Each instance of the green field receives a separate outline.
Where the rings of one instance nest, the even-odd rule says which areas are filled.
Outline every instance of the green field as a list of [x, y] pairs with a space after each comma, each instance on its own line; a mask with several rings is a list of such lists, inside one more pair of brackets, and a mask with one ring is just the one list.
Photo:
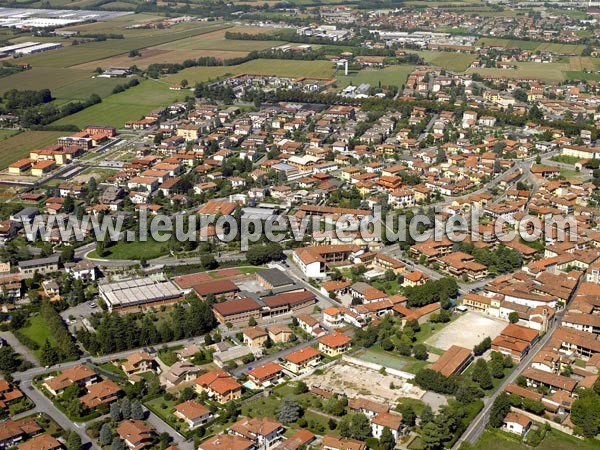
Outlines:
[[[459, 450], [527, 450], [532, 448], [520, 442], [518, 437], [500, 431], [487, 429], [484, 433], [476, 445], [472, 446], [463, 444]], [[571, 450], [576, 448], [579, 450], [596, 450], [600, 449], [600, 442], [596, 440], [581, 440], [555, 430], [550, 430], [538, 448], [540, 449], [557, 450]]]
[[355, 355], [357, 357], [362, 360], [380, 365], [394, 369], [401, 370], [406, 366], [407, 362], [400, 358], [397, 358], [393, 355], [389, 353], [371, 351], [366, 349], [365, 351]]
[[27, 90], [37, 90], [45, 88], [49, 88], [53, 94], [57, 88], [67, 89], [70, 85], [81, 81], [90, 77], [90, 73], [86, 71], [62, 68], [38, 67], [26, 71], [3, 78], [0, 84], [0, 95], [12, 89]]
[[200, 36], [159, 45], [153, 48], [159, 49], [174, 50], [210, 50], [233, 51], [258, 51], [265, 50], [285, 44], [283, 41], [268, 41], [246, 40], [229, 40], [222, 38], [204, 38]]
[[11, 129], [0, 129], [0, 140], [3, 140], [11, 136], [15, 135], [18, 131], [19, 130]]
[[487, 75], [510, 78], [517, 78], [522, 77], [533, 78], [552, 83], [563, 81], [567, 78], [567, 74], [571, 72], [569, 63], [543, 63], [521, 62], [516, 62], [516, 69], [481, 68], [468, 69], [467, 72], [474, 73], [478, 73], [481, 75]]
[[56, 142], [57, 137], [64, 136], [65, 132], [35, 131], [27, 131], [0, 141], [0, 169], [3, 169], [12, 163], [28, 156], [30, 150], [42, 147]]
[[475, 60], [477, 56], [472, 54], [449, 52], [419, 51], [417, 52], [425, 61], [444, 69], [457, 72], [466, 70], [474, 59]]
[[111, 95], [115, 86], [125, 83], [130, 80], [125, 80], [121, 78], [96, 78], [89, 77], [52, 90], [53, 96], [57, 99], [57, 103], [66, 102], [70, 100], [83, 100], [88, 99], [91, 93], [96, 94], [103, 98]]
[[151, 80], [145, 80], [139, 85], [121, 93], [109, 96], [100, 103], [54, 122], [55, 125], [61, 125], [74, 124], [81, 128], [92, 123], [109, 126], [122, 127], [126, 121], [137, 120], [157, 107], [166, 106], [178, 100], [183, 100], [186, 94], [179, 91], [169, 90], [169, 85], [159, 81]]
[[572, 53], [580, 55], [586, 46], [583, 45], [567, 44], [531, 41], [515, 40], [499, 38], [483, 37], [476, 42], [475, 46], [500, 46], [506, 48], [518, 48], [531, 51], [544, 50], [559, 53]]
[[408, 65], [402, 65], [398, 66], [389, 66], [382, 69], [362, 70], [360, 72], [346, 76], [339, 72], [336, 77], [341, 87], [345, 87], [351, 84], [357, 86], [363, 83], [367, 83], [374, 87], [378, 86], [379, 82], [383, 86], [395, 85], [396, 86], [401, 86], [406, 83], [409, 74], [414, 70], [414, 66]]
[[295, 61], [268, 59], [256, 59], [237, 66], [199, 67], [195, 67], [183, 70], [176, 74], [166, 77], [164, 80], [170, 83], [177, 83], [182, 79], [186, 79], [192, 84], [196, 82], [203, 82], [220, 78], [228, 74], [233, 75], [248, 73], [249, 74], [272, 75], [287, 77], [308, 77], [327, 78], [331, 77], [334, 71], [332, 63], [328, 61], [316, 60], [318, 61]]
[[149, 260], [168, 254], [168, 242], [157, 242], [149, 238], [149, 240], [145, 242], [123, 242], [121, 241], [107, 248], [107, 255], [101, 257], [97, 255], [96, 250], [92, 251], [89, 255], [90, 258], [95, 258], [111, 260], [127, 260], [134, 261], [142, 259]]
[[20, 332], [38, 344], [40, 348], [44, 345], [47, 338], [52, 345], [56, 344], [55, 343], [54, 336], [50, 332], [43, 318], [39, 315], [35, 315], [28, 319], [28, 326], [20, 330]]

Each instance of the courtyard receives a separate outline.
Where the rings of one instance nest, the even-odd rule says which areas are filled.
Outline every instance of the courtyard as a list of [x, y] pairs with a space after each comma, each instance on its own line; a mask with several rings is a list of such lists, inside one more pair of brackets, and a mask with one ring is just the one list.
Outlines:
[[456, 345], [471, 349], [488, 336], [493, 340], [506, 327], [507, 323], [499, 319], [486, 316], [473, 312], [468, 312], [463, 315], [430, 337], [425, 342], [426, 345], [445, 350], [449, 349], [452, 345]]

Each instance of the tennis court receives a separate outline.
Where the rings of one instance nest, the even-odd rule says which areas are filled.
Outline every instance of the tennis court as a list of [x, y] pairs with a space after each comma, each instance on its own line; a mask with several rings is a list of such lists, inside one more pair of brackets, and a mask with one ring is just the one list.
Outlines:
[[398, 370], [402, 370], [407, 363], [407, 362], [403, 360], [392, 355], [378, 352], [371, 350], [366, 349], [354, 355], [353, 356], [364, 361], [381, 365], [389, 368]]

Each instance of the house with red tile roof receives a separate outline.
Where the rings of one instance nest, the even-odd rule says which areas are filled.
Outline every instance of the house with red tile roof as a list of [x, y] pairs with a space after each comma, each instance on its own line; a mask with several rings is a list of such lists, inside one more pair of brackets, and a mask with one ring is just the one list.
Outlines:
[[199, 393], [206, 391], [209, 397], [218, 402], [224, 404], [230, 401], [235, 400], [240, 398], [242, 393], [242, 386], [230, 375], [226, 372], [220, 369], [205, 373], [194, 381], [196, 391]]
[[350, 346], [352, 339], [344, 334], [340, 332], [334, 332], [323, 337], [318, 340], [319, 350], [324, 354], [328, 356], [332, 357], [340, 355], [348, 350]]

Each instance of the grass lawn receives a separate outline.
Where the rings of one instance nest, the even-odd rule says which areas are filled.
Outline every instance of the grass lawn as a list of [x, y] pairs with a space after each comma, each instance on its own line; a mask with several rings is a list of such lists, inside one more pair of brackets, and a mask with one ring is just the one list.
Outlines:
[[110, 362], [105, 362], [107, 363], [100, 364], [98, 367], [103, 370], [109, 373], [126, 378], [127, 378], [126, 374], [123, 372], [121, 368], [117, 366]]
[[[498, 430], [487, 429], [475, 446], [463, 445], [460, 450], [527, 450], [531, 448], [522, 443], [517, 436], [502, 432]], [[568, 450], [576, 448], [580, 450], [592, 450], [600, 448], [600, 442], [593, 440], [581, 440], [556, 430], [552, 429], [546, 436], [538, 448], [552, 450]]]
[[474, 59], [476, 59], [476, 55], [471, 54], [448, 52], [420, 51], [416, 53], [428, 62], [441, 68], [453, 71], [462, 71], [466, 70]]
[[365, 83], [367, 83], [376, 88], [380, 82], [382, 86], [396, 85], [394, 86], [401, 86], [406, 83], [409, 74], [414, 70], [414, 66], [410, 65], [395, 65], [379, 69], [362, 70], [355, 74], [351, 74], [347, 76], [343, 75], [343, 72], [338, 72], [336, 77], [340, 86], [345, 87], [351, 84], [355, 86]]
[[153, 259], [168, 254], [168, 243], [158, 242], [151, 239], [145, 242], [133, 241], [135, 242], [118, 242], [114, 245], [107, 248], [107, 254], [101, 257], [97, 254], [95, 250], [90, 253], [89, 257], [93, 258], [113, 260], [129, 260], [134, 261], [144, 258], [148, 260]]
[[34, 352], [38, 355], [41, 348], [44, 344], [47, 338], [52, 345], [56, 343], [54, 337], [50, 332], [44, 319], [40, 315], [36, 315], [28, 318], [28, 325], [20, 330], [20, 332], [39, 345], [40, 349]]
[[181, 350], [184, 346], [173, 347], [159, 350], [158, 356], [165, 365], [171, 366], [177, 362], [178, 358], [176, 352], [177, 350]]
[[333, 64], [328, 61], [292, 61], [285, 60], [265, 59], [256, 59], [237, 66], [215, 67], [196, 67], [185, 69], [176, 74], [168, 76], [164, 80], [170, 83], [178, 83], [183, 79], [187, 79], [192, 85], [196, 82], [203, 82], [220, 78], [227, 75], [250, 74], [275, 75], [285, 77], [313, 77], [326, 78], [331, 77], [334, 71]]
[[3, 140], [16, 134], [17, 132], [18, 134], [18, 130], [12, 129], [0, 129], [0, 140]]
[[372, 286], [384, 292], [389, 295], [393, 295], [398, 293], [400, 288], [398, 282], [397, 277], [396, 279], [388, 281], [383, 280], [379, 280], [372, 282]]
[[187, 424], [173, 415], [177, 403], [174, 399], [167, 400], [162, 396], [144, 403], [148, 408], [157, 415], [165, 422], [183, 434], [189, 431]]
[[124, 92], [107, 97], [102, 103], [94, 105], [75, 114], [63, 118], [55, 122], [54, 125], [65, 125], [74, 124], [81, 128], [91, 123], [122, 128], [125, 122], [131, 120], [138, 120], [144, 115], [156, 108], [168, 105], [184, 98], [186, 93], [169, 90], [169, 85], [156, 80], [147, 80], [141, 82], [138, 86], [131, 88]]

